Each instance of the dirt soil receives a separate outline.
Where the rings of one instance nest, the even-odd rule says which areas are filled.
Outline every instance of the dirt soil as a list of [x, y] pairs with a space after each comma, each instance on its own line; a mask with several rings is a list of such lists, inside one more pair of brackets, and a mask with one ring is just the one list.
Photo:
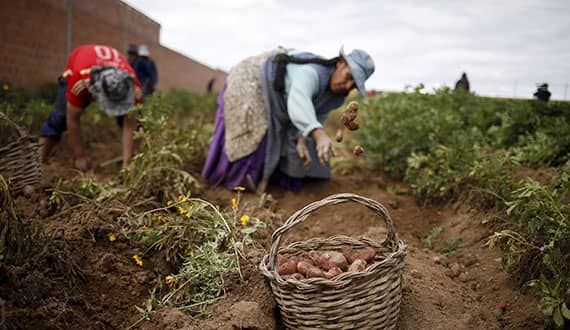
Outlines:
[[[70, 169], [70, 150], [64, 146], [59, 148], [54, 160], [45, 166], [42, 187], [31, 196], [16, 199], [18, 211], [25, 219], [41, 223], [53, 237], [52, 250], [41, 253], [41, 257], [15, 266], [0, 265], [0, 305], [6, 329], [103, 329], [124, 328], [161, 329], [280, 329], [279, 313], [265, 279], [258, 270], [259, 262], [270, 246], [270, 231], [256, 236], [264, 249], [251, 250], [242, 265], [244, 281], [233, 275], [227, 279], [226, 296], [209, 307], [209, 319], [195, 319], [176, 309], [167, 308], [156, 311], [147, 319], [142, 319], [135, 306], [143, 307], [158, 273], [169, 273], [158, 256], [139, 267], [131, 257], [143, 251], [143, 247], [122, 239], [110, 243], [107, 237], [118, 215], [99, 214], [86, 207], [52, 214], [41, 203], [61, 177], [70, 179], [80, 174]], [[309, 203], [334, 193], [351, 192], [375, 199], [387, 207], [394, 221], [398, 235], [409, 246], [404, 275], [403, 294], [399, 329], [535, 329], [543, 327], [536, 297], [521, 294], [517, 286], [502, 269], [500, 250], [485, 248], [485, 241], [492, 232], [493, 214], [482, 214], [460, 202], [443, 206], [421, 207], [412, 196], [396, 193], [407, 190], [406, 186], [369, 172], [361, 170], [349, 174], [337, 173], [330, 182], [308, 182], [301, 192], [296, 193], [270, 188], [271, 199], [257, 215], [274, 229], [280, 225], [295, 211]], [[386, 230], [382, 220], [362, 206], [343, 204], [318, 211], [286, 236], [285, 244], [314, 237], [325, 237], [342, 234], [358, 237], [362, 235], [379, 240], [384, 238]], [[99, 163], [120, 155], [118, 139], [110, 143], [94, 143], [90, 146], [94, 160]], [[234, 193], [223, 189], [207, 189], [200, 196], [226, 206]], [[442, 226], [441, 235], [435, 240], [431, 250], [427, 246], [425, 240], [432, 228]], [[96, 170], [96, 175], [104, 178], [118, 169], [118, 164]], [[445, 243], [455, 240], [459, 243], [448, 255], [440, 252]], [[245, 200], [254, 201], [259, 197], [248, 193]]]

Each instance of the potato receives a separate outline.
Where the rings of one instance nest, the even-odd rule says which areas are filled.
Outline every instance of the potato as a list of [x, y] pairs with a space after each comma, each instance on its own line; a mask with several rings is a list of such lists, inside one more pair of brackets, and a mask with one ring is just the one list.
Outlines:
[[370, 247], [359, 250], [353, 250], [347, 247], [343, 247], [342, 251], [348, 262], [348, 263], [352, 264], [356, 259], [360, 259], [364, 260], [367, 264], [373, 262], [376, 255], [376, 250]]
[[282, 276], [284, 280], [292, 279], [301, 280], [306, 278], [300, 273], [297, 272], [290, 275], [286, 275]]
[[316, 251], [312, 250], [305, 254], [305, 257], [311, 260], [310, 264], [317, 266], [315, 265], [319, 265], [320, 254]]
[[352, 111], [356, 112], [359, 108], [359, 106], [358, 102], [354, 101], [351, 101], [347, 106], [345, 110], [346, 111]]
[[349, 267], [347, 272], [359, 272], [365, 270], [367, 265], [366, 261], [365, 261], [362, 259], [357, 259], [353, 261]]
[[315, 266], [317, 266], [313, 260], [303, 256], [297, 258], [298, 262], [303, 261]]
[[329, 279], [342, 273], [344, 272], [339, 268], [335, 266], [325, 272], [325, 278]]
[[289, 256], [278, 254], [277, 255], [277, 265], [280, 265], [288, 261], [289, 260]]
[[35, 192], [35, 188], [33, 186], [29, 185], [25, 185], [22, 191], [25, 197], [31, 198], [34, 194]]
[[354, 155], [359, 156], [364, 153], [364, 148], [361, 146], [358, 145], [354, 147], [353, 152]]
[[344, 126], [351, 131], [354, 131], [359, 129], [359, 124], [353, 121], [349, 121], [349, 122], [344, 123]]
[[320, 277], [324, 278], [326, 276], [325, 275], [324, 271], [317, 267], [306, 262], [302, 261], [297, 264], [297, 266], [298, 272], [304, 275], [308, 278]]
[[358, 259], [363, 259], [365, 262], [369, 264], [373, 262], [376, 255], [376, 250], [372, 248], [366, 248], [362, 250], [361, 250], [359, 254], [357, 256]]
[[288, 275], [293, 274], [297, 272], [298, 264], [297, 258], [292, 256], [289, 260], [282, 264], [278, 266], [278, 274], [281, 275]]
[[348, 263], [345, 257], [342, 253], [334, 251], [327, 251], [322, 253], [319, 259], [319, 265], [325, 269], [329, 270], [335, 266], [341, 269], [347, 269]]
[[336, 142], [340, 143], [341, 141], [342, 143], [343, 137], [343, 133], [342, 129], [338, 129], [336, 132], [335, 138]]

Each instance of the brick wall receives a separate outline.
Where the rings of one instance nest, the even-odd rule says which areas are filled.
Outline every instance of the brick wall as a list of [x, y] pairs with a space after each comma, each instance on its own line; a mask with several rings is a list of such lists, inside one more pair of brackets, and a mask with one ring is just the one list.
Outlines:
[[[159, 73], [158, 89], [180, 88], [198, 92], [205, 92], [208, 81], [212, 78], [216, 78], [215, 90], [221, 89], [225, 76], [225, 72], [213, 69], [161, 45], [159, 38], [161, 25], [119, 0], [72, 0], [71, 49], [83, 44], [98, 43], [112, 46], [124, 52], [129, 44], [147, 44], [156, 63]], [[62, 71], [67, 61], [67, 0], [0, 0], [0, 81], [8, 81], [23, 87], [34, 88], [46, 83], [53, 82]]]

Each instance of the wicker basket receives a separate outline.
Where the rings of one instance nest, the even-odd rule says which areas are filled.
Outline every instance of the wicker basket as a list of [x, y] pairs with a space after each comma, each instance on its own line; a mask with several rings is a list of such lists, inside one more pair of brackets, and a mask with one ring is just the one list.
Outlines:
[[26, 185], [34, 186], [40, 183], [41, 177], [41, 165], [37, 138], [28, 135], [17, 125], [4, 114], [0, 111], [0, 119], [6, 122], [17, 132], [18, 138], [14, 141], [0, 147], [0, 174], [8, 181], [11, 191], [15, 194], [19, 193]]
[[[273, 234], [270, 255], [265, 255], [260, 264], [260, 270], [269, 280], [272, 291], [279, 307], [284, 324], [289, 329], [395, 329], [398, 320], [402, 291], [402, 276], [407, 246], [397, 238], [392, 220], [386, 208], [378, 202], [358, 195], [345, 193], [333, 195], [308, 205], [295, 213], [279, 228]], [[366, 238], [356, 239], [345, 236], [336, 236], [324, 239], [316, 238], [301, 242], [296, 242], [285, 248], [279, 248], [283, 235], [294, 226], [306, 220], [312, 212], [325, 206], [340, 204], [347, 202], [355, 202], [363, 205], [374, 211], [387, 225], [387, 238], [379, 243]], [[376, 250], [377, 255], [374, 263], [361, 272], [343, 273], [331, 279], [313, 278], [298, 280], [291, 278], [285, 279], [276, 272], [276, 258], [278, 253], [297, 256], [311, 250], [339, 250], [346, 246], [356, 249], [371, 247]]]

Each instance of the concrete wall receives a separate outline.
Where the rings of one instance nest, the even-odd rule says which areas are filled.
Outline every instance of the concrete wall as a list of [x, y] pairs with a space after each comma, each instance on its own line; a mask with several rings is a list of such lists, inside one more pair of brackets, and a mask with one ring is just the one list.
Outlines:
[[65, 66], [67, 59], [68, 50], [87, 43], [97, 43], [111, 46], [125, 52], [129, 44], [147, 44], [159, 70], [159, 81], [158, 88], [163, 90], [173, 88], [185, 89], [196, 92], [205, 92], [208, 81], [212, 78], [216, 78], [215, 90], [221, 89], [225, 76], [225, 72], [211, 68], [161, 45], [159, 38], [161, 25], [119, 0], [71, 0], [71, 38], [68, 44], [68, 0], [0, 0], [0, 81], [7, 81], [26, 88], [34, 88], [50, 82], [54, 82]]

